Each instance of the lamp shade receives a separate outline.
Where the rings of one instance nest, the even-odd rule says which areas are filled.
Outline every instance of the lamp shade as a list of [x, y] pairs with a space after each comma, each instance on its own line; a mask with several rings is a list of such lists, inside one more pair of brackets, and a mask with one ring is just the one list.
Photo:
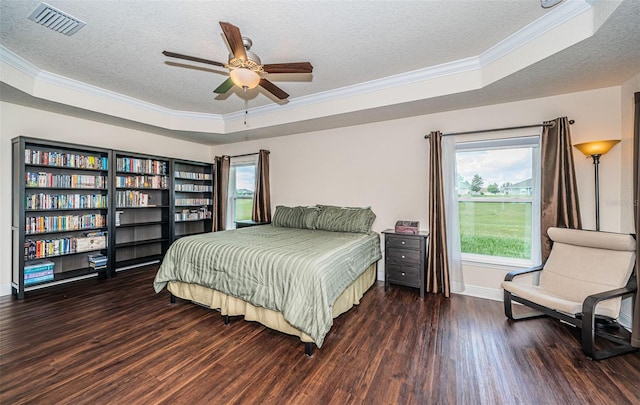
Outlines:
[[620, 141], [618, 138], [614, 140], [607, 140], [587, 142], [573, 145], [580, 151], [587, 156], [600, 155], [604, 155]]
[[235, 68], [230, 73], [230, 77], [234, 84], [242, 88], [252, 89], [257, 87], [260, 81], [260, 76], [255, 72], [249, 69], [245, 68]]

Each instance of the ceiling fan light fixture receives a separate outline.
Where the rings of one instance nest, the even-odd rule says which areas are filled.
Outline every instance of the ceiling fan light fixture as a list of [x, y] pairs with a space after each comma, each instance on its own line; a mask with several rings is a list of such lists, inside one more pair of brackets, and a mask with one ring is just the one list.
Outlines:
[[252, 89], [258, 86], [260, 82], [260, 76], [255, 72], [247, 68], [238, 68], [231, 70], [230, 75], [231, 79], [235, 85], [244, 89]]

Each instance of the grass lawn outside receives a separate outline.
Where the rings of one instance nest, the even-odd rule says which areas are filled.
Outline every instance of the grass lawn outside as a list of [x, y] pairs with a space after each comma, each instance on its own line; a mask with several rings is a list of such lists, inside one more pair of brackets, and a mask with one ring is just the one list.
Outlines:
[[531, 202], [459, 201], [459, 214], [461, 245], [461, 252], [466, 253], [525, 259], [531, 259]]
[[242, 199], [239, 198], [235, 200], [236, 207], [235, 205], [235, 221], [250, 220], [252, 216], [253, 200], [252, 198]]

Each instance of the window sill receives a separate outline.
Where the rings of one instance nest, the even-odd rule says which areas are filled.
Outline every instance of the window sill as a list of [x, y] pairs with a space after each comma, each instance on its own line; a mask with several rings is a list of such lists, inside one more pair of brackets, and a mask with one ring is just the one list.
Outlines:
[[527, 268], [535, 266], [534, 262], [530, 260], [520, 259], [506, 258], [469, 254], [462, 254], [462, 265], [468, 265], [503, 270], [506, 272], [516, 269]]

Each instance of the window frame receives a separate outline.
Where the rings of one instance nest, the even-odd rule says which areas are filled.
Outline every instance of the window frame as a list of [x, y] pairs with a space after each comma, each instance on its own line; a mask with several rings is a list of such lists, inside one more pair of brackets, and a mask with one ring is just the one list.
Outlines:
[[541, 162], [540, 134], [533, 135], [515, 134], [510, 136], [496, 137], [456, 142], [455, 154], [456, 162], [455, 168], [456, 172], [456, 179], [458, 173], [457, 154], [462, 151], [475, 151], [524, 148], [532, 148], [532, 186], [533, 192], [525, 198], [519, 193], [510, 198], [504, 197], [494, 197], [489, 200], [482, 197], [472, 197], [460, 198], [457, 186], [455, 196], [457, 203], [478, 201], [489, 202], [518, 203], [531, 203], [531, 246], [530, 259], [513, 258], [504, 256], [497, 256], [460, 252], [462, 261], [468, 263], [486, 264], [503, 266], [530, 267], [541, 263], [541, 246], [540, 229], [541, 203], [540, 198]]
[[236, 178], [236, 169], [240, 167], [246, 167], [253, 166], [254, 170], [254, 180], [257, 173], [258, 155], [251, 155], [235, 157], [232, 157], [230, 161], [227, 203], [227, 220], [226, 229], [236, 229], [236, 200], [250, 199], [252, 202], [255, 197], [255, 189], [253, 197], [243, 196], [239, 196], [236, 194], [237, 190]]

